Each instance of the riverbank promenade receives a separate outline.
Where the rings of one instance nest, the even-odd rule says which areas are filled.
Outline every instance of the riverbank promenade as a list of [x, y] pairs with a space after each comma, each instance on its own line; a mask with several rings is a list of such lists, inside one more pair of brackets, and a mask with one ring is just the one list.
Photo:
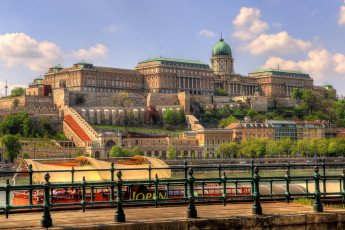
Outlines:
[[[281, 202], [262, 202], [262, 207], [264, 211], [263, 215], [252, 215], [252, 203], [234, 203], [224, 206], [221, 204], [197, 205], [198, 218], [192, 219], [186, 217], [187, 206], [167, 206], [155, 208], [153, 207], [125, 207], [126, 223], [114, 223], [115, 208], [89, 209], [84, 213], [80, 210], [56, 211], [51, 211], [53, 221], [53, 225], [50, 229], [81, 229], [85, 230], [104, 229], [146, 230], [153, 229], [228, 229], [300, 229], [345, 229], [345, 211], [342, 209], [324, 208], [324, 212], [320, 213], [314, 212], [312, 206], [302, 205], [292, 203], [288, 204]], [[39, 226], [42, 216], [42, 212], [34, 212], [32, 213], [25, 213], [11, 214], [7, 220], [4, 215], [0, 215], [0, 229], [46, 229]]]

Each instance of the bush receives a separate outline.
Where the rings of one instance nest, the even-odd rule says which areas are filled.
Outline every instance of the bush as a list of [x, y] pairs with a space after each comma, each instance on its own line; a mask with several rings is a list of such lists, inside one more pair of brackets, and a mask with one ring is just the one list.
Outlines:
[[24, 153], [23, 154], [23, 159], [30, 159], [30, 155], [26, 152]]
[[84, 155], [84, 151], [82, 149], [78, 148], [77, 148], [75, 153], [76, 155], [76, 157], [83, 156]]
[[225, 90], [221, 88], [216, 88], [215, 91], [215, 95], [218, 96], [228, 96], [228, 92]]
[[192, 159], [196, 159], [195, 152], [192, 152]]
[[207, 153], [204, 153], [204, 159], [208, 159], [209, 158]]
[[180, 155], [180, 159], [184, 159], [185, 157], [185, 155], [183, 151]]

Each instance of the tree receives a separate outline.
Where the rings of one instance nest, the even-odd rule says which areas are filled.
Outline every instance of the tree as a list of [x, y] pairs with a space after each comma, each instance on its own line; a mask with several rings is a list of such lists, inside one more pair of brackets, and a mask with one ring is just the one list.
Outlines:
[[30, 155], [26, 152], [22, 154], [24, 155], [22, 156], [24, 160], [25, 159], [30, 159]]
[[177, 115], [177, 123], [181, 125], [185, 125], [186, 121], [186, 117], [185, 113], [183, 109], [179, 109], [181, 110], [178, 110]]
[[130, 150], [128, 149], [123, 149], [122, 152], [122, 157], [130, 157], [132, 155]]
[[9, 115], [4, 118], [4, 119], [0, 124], [0, 130], [2, 135], [8, 134], [12, 134], [15, 135], [19, 133], [20, 133], [22, 126], [22, 121], [19, 116], [13, 115]]
[[337, 96], [336, 95], [336, 90], [332, 87], [330, 88], [326, 91], [326, 99], [335, 100], [336, 100]]
[[117, 106], [122, 107], [126, 107], [130, 106], [130, 105], [132, 101], [131, 97], [130, 99], [127, 92], [121, 92], [117, 94], [113, 99], [113, 103]]
[[144, 152], [140, 149], [138, 148], [140, 147], [135, 147], [134, 149], [133, 147], [132, 153], [133, 157], [135, 155], [139, 155], [143, 156], [144, 154]]
[[290, 94], [290, 98], [295, 99], [302, 99], [303, 93], [304, 90], [302, 90], [298, 88], [294, 88], [292, 93]]
[[145, 113], [146, 123], [149, 124], [157, 124], [160, 120], [160, 114], [158, 110], [155, 105], [151, 105], [146, 109]]
[[85, 100], [85, 95], [80, 93], [78, 93], [74, 95], [74, 104], [78, 106], [79, 105], [83, 105], [85, 103], [86, 99]]
[[10, 96], [13, 97], [21, 96], [25, 94], [25, 89], [21, 87], [16, 87], [12, 89], [11, 92]]
[[294, 144], [292, 140], [289, 138], [283, 138], [285, 139], [281, 139], [278, 141], [279, 145], [280, 151], [283, 155], [288, 156], [291, 154], [292, 146]]
[[215, 91], [215, 95], [218, 96], [228, 96], [228, 92], [225, 90], [221, 88], [216, 88]]
[[169, 109], [168, 108], [165, 114], [164, 113], [163, 119], [165, 124], [173, 125], [177, 123], [177, 117], [175, 112]]
[[240, 149], [240, 145], [237, 143], [235, 142], [231, 142], [233, 143], [223, 143], [219, 145], [218, 146], [218, 154], [223, 157], [235, 157], [239, 156]]
[[226, 114], [230, 114], [231, 112], [231, 110], [229, 104], [226, 103], [224, 106], [224, 111]]
[[175, 159], [176, 155], [176, 151], [174, 147], [171, 145], [168, 147], [167, 154], [167, 158], [170, 159]]
[[192, 156], [191, 157], [192, 159], [196, 159], [196, 156], [194, 151], [192, 151]]
[[271, 140], [267, 142], [266, 149], [266, 154], [270, 156], [275, 156], [279, 155], [280, 151], [279, 150], [279, 146], [277, 141], [276, 141]]
[[221, 119], [219, 124], [218, 127], [219, 128], [225, 128], [231, 124], [239, 120], [234, 116], [232, 115], [228, 116], [230, 117], [223, 118]]
[[184, 159], [185, 157], [184, 151], [183, 150], [180, 154], [180, 159]]
[[252, 119], [254, 119], [255, 116], [259, 114], [253, 109], [249, 109], [251, 110], [248, 110], [247, 115], [248, 116]]
[[29, 118], [25, 118], [22, 125], [22, 136], [24, 137], [28, 137], [32, 134], [33, 130], [33, 124], [31, 119]]
[[6, 156], [7, 159], [10, 160], [10, 161], [12, 164], [18, 155], [21, 149], [21, 145], [19, 141], [19, 137], [14, 135], [9, 134], [4, 136], [3, 136], [1, 140], [3, 145], [5, 146]]
[[122, 150], [119, 146], [115, 145], [114, 145], [111, 150], [109, 155], [111, 156], [109, 157], [122, 157], [124, 156]]

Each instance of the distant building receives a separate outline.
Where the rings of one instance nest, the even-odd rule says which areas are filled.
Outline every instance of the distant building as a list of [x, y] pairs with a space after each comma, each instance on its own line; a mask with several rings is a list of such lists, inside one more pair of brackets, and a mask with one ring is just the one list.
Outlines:
[[325, 130], [321, 122], [317, 121], [295, 121], [296, 125], [297, 125], [298, 139], [299, 140], [304, 140], [321, 139], [325, 138]]

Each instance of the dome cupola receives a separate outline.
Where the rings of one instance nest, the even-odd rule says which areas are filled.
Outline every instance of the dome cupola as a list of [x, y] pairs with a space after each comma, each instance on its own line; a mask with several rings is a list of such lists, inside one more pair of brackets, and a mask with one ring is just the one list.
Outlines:
[[221, 55], [227, 55], [232, 56], [231, 50], [229, 45], [225, 42], [224, 41], [224, 40], [221, 35], [221, 37], [219, 41], [213, 48], [212, 52], [212, 56]]

